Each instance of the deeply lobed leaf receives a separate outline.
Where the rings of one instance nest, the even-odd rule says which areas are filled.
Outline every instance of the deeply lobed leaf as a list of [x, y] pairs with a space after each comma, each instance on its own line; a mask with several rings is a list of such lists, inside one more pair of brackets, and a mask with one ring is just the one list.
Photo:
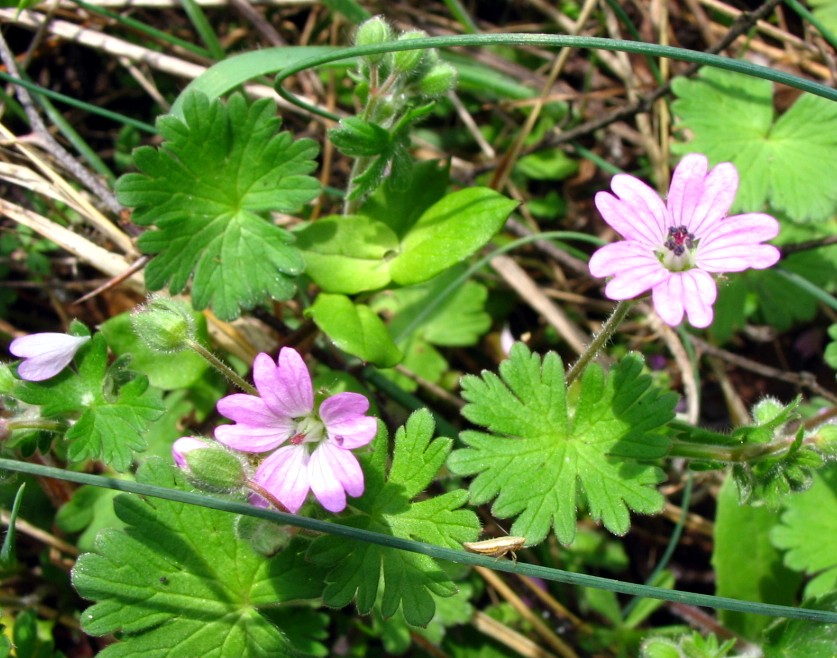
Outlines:
[[[296, 656], [301, 649], [317, 651], [318, 643], [296, 632], [292, 624], [278, 626], [262, 614], [261, 608], [270, 609], [272, 619], [283, 601], [317, 597], [323, 585], [303, 563], [301, 554], [293, 545], [276, 557], [268, 560], [235, 535], [233, 514], [168, 501], [123, 495], [116, 499], [116, 512], [129, 527], [124, 530], [105, 530], [97, 537], [95, 553], [82, 554], [72, 572], [73, 584], [81, 595], [97, 602], [81, 615], [85, 631], [95, 636], [120, 632], [123, 638], [99, 654], [103, 658], [144, 655], [179, 657], [207, 656], [221, 658], [228, 656]], [[156, 460], [148, 462], [137, 474], [140, 482], [169, 487], [184, 487], [181, 474], [173, 467]]]
[[[368, 474], [365, 494], [354, 503], [356, 514], [338, 521], [342, 524], [460, 549], [463, 541], [473, 541], [479, 533], [479, 523], [473, 511], [459, 509], [466, 501], [466, 492], [456, 491], [417, 502], [409, 500], [429, 485], [451, 451], [450, 439], [432, 439], [435, 424], [427, 410], [420, 410], [411, 415], [405, 426], [395, 434], [393, 462], [387, 478], [383, 478], [387, 457], [386, 444], [376, 439], [375, 450], [363, 471]], [[368, 614], [378, 600], [383, 617], [391, 617], [400, 609], [407, 622], [414, 626], [426, 626], [433, 617], [436, 608], [435, 597], [450, 597], [457, 591], [447, 574], [428, 556], [357, 542], [347, 546], [346, 541], [335, 537], [322, 537], [313, 542], [307, 557], [328, 570], [324, 600], [329, 605], [337, 607], [346, 605], [354, 600], [360, 614]]]
[[480, 504], [496, 498], [492, 513], [501, 518], [518, 517], [510, 532], [527, 538], [527, 543], [539, 543], [553, 526], [560, 542], [570, 544], [575, 536], [578, 493], [584, 492], [591, 516], [616, 534], [624, 534], [629, 528], [629, 509], [648, 514], [661, 510], [664, 500], [655, 487], [664, 477], [660, 468], [640, 461], [660, 458], [667, 450], [668, 438], [654, 431], [672, 418], [675, 396], [661, 393], [651, 386], [649, 376], [641, 374], [641, 358], [631, 355], [622, 360], [607, 377], [598, 365], [588, 366], [570, 405], [560, 358], [552, 352], [541, 359], [522, 344], [516, 344], [500, 367], [500, 376], [490, 373], [462, 378], [463, 397], [469, 402], [462, 412], [470, 421], [486, 427], [490, 433], [467, 430], [460, 435], [467, 448], [455, 451], [447, 463], [451, 471], [461, 475], [477, 475], [470, 487], [472, 503]]
[[294, 141], [288, 132], [280, 132], [275, 105], [266, 98], [250, 103], [237, 93], [225, 104], [196, 92], [188, 95], [183, 106], [183, 120], [169, 115], [158, 120], [158, 129], [165, 140], [161, 148], [142, 147], [133, 154], [139, 173], [125, 175], [117, 181], [116, 192], [121, 203], [134, 208], [133, 222], [157, 228], [140, 236], [139, 245], [146, 253], [156, 255], [144, 271], [149, 289], [156, 290], [168, 284], [172, 293], [182, 292], [191, 280], [193, 305], [199, 309], [211, 306], [217, 315], [226, 321], [269, 299], [288, 299], [294, 292], [293, 280], [303, 269], [302, 257], [291, 244], [290, 234], [269, 221], [271, 212], [294, 213], [319, 193], [319, 183], [307, 174], [315, 168], [316, 142], [306, 139]]
[[[136, 453], [145, 450], [147, 443], [145, 436], [152, 422], [163, 416], [164, 408], [161, 391], [149, 386], [145, 376], [121, 370], [119, 362], [108, 368], [108, 348], [103, 335], [97, 334], [77, 353], [78, 375], [68, 370], [45, 382], [20, 384], [16, 390], [16, 396], [27, 403], [41, 406], [41, 413], [44, 418], [75, 419], [64, 437], [67, 442], [67, 456], [70, 462], [77, 463], [87, 460], [101, 460], [119, 471], [125, 471], [131, 466]], [[121, 387], [116, 385], [116, 378], [122, 381]]]

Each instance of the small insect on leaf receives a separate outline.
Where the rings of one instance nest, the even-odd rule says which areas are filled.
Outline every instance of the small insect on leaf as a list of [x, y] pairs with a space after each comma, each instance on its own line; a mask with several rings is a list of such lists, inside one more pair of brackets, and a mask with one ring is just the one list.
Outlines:
[[513, 559], [516, 560], [516, 555], [515, 551], [523, 547], [526, 541], [526, 537], [514, 536], [506, 536], [475, 542], [464, 542], [463, 547], [468, 551], [473, 553], [495, 557], [501, 557], [510, 552]]

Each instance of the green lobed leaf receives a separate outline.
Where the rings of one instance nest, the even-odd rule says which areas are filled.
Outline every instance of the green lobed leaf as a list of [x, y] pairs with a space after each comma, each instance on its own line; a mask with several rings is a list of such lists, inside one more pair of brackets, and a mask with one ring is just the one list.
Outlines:
[[172, 293], [182, 292], [192, 279], [192, 303], [198, 310], [210, 306], [221, 319], [232, 320], [245, 310], [271, 299], [287, 300], [294, 292], [293, 278], [301, 272], [304, 264], [288, 233], [270, 222], [270, 212], [295, 212], [319, 193], [319, 183], [307, 174], [315, 168], [316, 143], [309, 139], [294, 141], [288, 132], [278, 132], [279, 123], [274, 102], [264, 99], [250, 103], [237, 93], [225, 104], [194, 91], [183, 101], [183, 119], [168, 115], [159, 118], [157, 126], [165, 141], [159, 149], [144, 146], [134, 151], [135, 164], [141, 173], [128, 174], [117, 180], [116, 191], [121, 204], [134, 208], [133, 222], [157, 228], [141, 235], [138, 245], [146, 253], [156, 255], [145, 269], [146, 283], [154, 291], [168, 284]]
[[341, 350], [382, 367], [391, 367], [401, 360], [402, 354], [392, 340], [383, 322], [367, 305], [354, 304], [347, 296], [321, 293], [307, 312], [317, 325]]
[[650, 376], [642, 374], [642, 359], [634, 354], [622, 359], [607, 376], [595, 363], [586, 369], [571, 405], [565, 388], [563, 366], [555, 352], [542, 357], [531, 353], [523, 343], [516, 343], [499, 369], [500, 376], [485, 371], [481, 377], [467, 376], [462, 379], [463, 396], [468, 402], [462, 413], [470, 422], [486, 427], [489, 433], [466, 430], [459, 436], [468, 447], [454, 452], [447, 464], [458, 475], [476, 475], [470, 486], [471, 504], [481, 504], [496, 498], [491, 511], [499, 518], [518, 517], [510, 531], [533, 544], [543, 540], [552, 525], [560, 542], [570, 544], [576, 533], [577, 498], [583, 491], [592, 517], [603, 522], [608, 531], [623, 535], [629, 528], [629, 509], [646, 514], [659, 512], [665, 501], [655, 487], [664, 477], [660, 467], [640, 461], [660, 458], [667, 451], [668, 439], [655, 431], [672, 418], [676, 396], [662, 393], [651, 386]]
[[[382, 435], [377, 437], [371, 457], [365, 458], [366, 490], [362, 497], [353, 502], [355, 514], [338, 520], [341, 524], [453, 548], [461, 548], [462, 542], [476, 540], [480, 527], [476, 515], [469, 510], [460, 509], [467, 499], [466, 491], [457, 490], [416, 502], [410, 501], [426, 489], [444, 463], [453, 442], [446, 438], [433, 439], [434, 423], [429, 411], [423, 409], [412, 413], [405, 426], [396, 431], [393, 457], [388, 476], [384, 479], [387, 457], [386, 445]], [[448, 576], [429, 556], [390, 549], [381, 546], [354, 542], [349, 545], [342, 538], [325, 536], [314, 541], [308, 552], [308, 558], [328, 571], [323, 599], [329, 606], [342, 607], [354, 600], [360, 615], [369, 613], [378, 600], [382, 617], [389, 618], [400, 609], [408, 624], [425, 627], [433, 617], [436, 608], [435, 597], [450, 597], [457, 591]]]
[[[714, 543], [712, 563], [716, 576], [716, 594], [737, 599], [793, 606], [801, 579], [799, 575], [782, 565], [782, 555], [770, 541], [770, 531], [777, 523], [776, 513], [766, 508], [740, 505], [732, 478], [727, 478], [719, 494], [714, 529]], [[720, 611], [721, 619], [726, 627], [753, 641], [758, 641], [761, 631], [772, 621], [764, 616], [728, 611]], [[747, 547], [742, 551], [742, 543]]]
[[786, 551], [783, 561], [787, 567], [813, 577], [806, 587], [806, 597], [819, 596], [837, 589], [837, 467], [831, 465], [814, 476], [814, 483], [808, 491], [786, 498], [780, 524], [772, 530], [770, 537], [776, 548]]
[[398, 239], [386, 224], [362, 215], [332, 216], [319, 219], [294, 233], [306, 265], [306, 273], [324, 292], [351, 294], [383, 288], [391, 281], [388, 256], [398, 250]]
[[56, 377], [44, 382], [26, 382], [17, 387], [15, 394], [21, 401], [41, 406], [41, 413], [44, 418], [76, 419], [63, 438], [67, 443], [67, 456], [70, 462], [77, 463], [87, 460], [100, 460], [120, 471], [126, 471], [132, 463], [135, 453], [144, 451], [147, 445], [145, 436], [152, 422], [161, 417], [164, 411], [161, 392], [149, 385], [146, 377], [122, 370], [118, 362], [108, 369], [108, 349], [104, 337], [99, 332], [80, 349], [75, 358], [78, 368], [78, 375], [66, 370]]
[[[96, 602], [82, 614], [83, 629], [91, 635], [120, 634], [121, 640], [98, 654], [102, 658], [147, 655], [172, 657], [297, 656], [301, 653], [324, 653], [318, 642], [298, 632], [294, 613], [286, 620], [281, 613], [288, 610], [284, 602], [317, 597], [323, 586], [316, 573], [304, 564], [299, 548], [293, 545], [270, 561], [254, 551], [247, 543], [236, 538], [234, 514], [162, 500], [122, 495], [115, 500], [117, 515], [129, 526], [124, 530], [104, 530], [96, 540], [96, 553], [82, 554], [72, 571], [72, 582], [81, 595]], [[182, 476], [174, 467], [154, 459], [138, 471], [138, 481], [168, 487], [185, 488]]]
[[518, 203], [487, 188], [466, 188], [447, 195], [424, 212], [402, 240], [400, 253], [389, 263], [392, 279], [403, 286], [425, 281], [467, 258], [488, 242], [501, 228]]
[[810, 94], [801, 95], [791, 108], [774, 122], [772, 83], [766, 81], [705, 66], [695, 79], [675, 78], [672, 87], [678, 98], [672, 105], [672, 110], [679, 121], [678, 126], [691, 132], [690, 141], [672, 146], [676, 153], [702, 152], [714, 163], [732, 161], [740, 173], [740, 185], [733, 211], [750, 212], [763, 209], [766, 204], [783, 211], [796, 221], [822, 221], [832, 216], [837, 208], [837, 186], [821, 183], [837, 179], [837, 104]]

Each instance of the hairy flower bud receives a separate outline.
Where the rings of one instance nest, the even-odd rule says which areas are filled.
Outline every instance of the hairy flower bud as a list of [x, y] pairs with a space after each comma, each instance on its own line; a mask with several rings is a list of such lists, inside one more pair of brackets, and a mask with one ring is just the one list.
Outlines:
[[[401, 51], [393, 53], [393, 69], [397, 72], [403, 74], [409, 74], [422, 64], [426, 54], [426, 49], [418, 49]], [[426, 32], [419, 30], [407, 31], [398, 37], [398, 43], [423, 38], [428, 36]]]
[[[362, 46], [376, 45], [386, 43], [392, 40], [393, 34], [390, 26], [384, 18], [380, 16], [376, 16], [362, 23], [358, 28], [355, 37], [355, 45]], [[381, 54], [368, 55], [364, 58], [371, 64], [376, 64], [383, 60], [389, 53], [379, 53]]]
[[155, 296], [150, 298], [147, 304], [139, 308], [131, 317], [132, 325], [136, 334], [154, 351], [169, 353], [181, 351], [189, 347], [196, 339], [196, 325], [190, 310], [185, 303], [173, 299]]
[[177, 466], [184, 471], [195, 484], [207, 490], [227, 492], [236, 490], [243, 487], [247, 478], [243, 465], [239, 457], [232, 452], [218, 445], [213, 445], [195, 437], [184, 437], [175, 441], [172, 447], [173, 458]]
[[417, 86], [419, 93], [425, 96], [433, 98], [437, 98], [444, 95], [455, 86], [457, 77], [457, 71], [452, 65], [443, 62], [435, 65], [422, 77]]

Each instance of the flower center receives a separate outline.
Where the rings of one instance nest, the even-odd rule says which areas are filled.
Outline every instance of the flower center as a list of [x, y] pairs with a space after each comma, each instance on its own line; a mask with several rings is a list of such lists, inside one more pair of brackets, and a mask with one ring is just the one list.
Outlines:
[[657, 250], [657, 255], [662, 265], [671, 271], [684, 271], [690, 269], [694, 266], [692, 256], [697, 246], [698, 242], [693, 234], [689, 232], [685, 225], [674, 227], [669, 227], [666, 241], [664, 242], [663, 247]]
[[306, 416], [298, 420], [295, 433], [290, 439], [290, 443], [294, 445], [298, 445], [306, 443], [317, 443], [323, 440], [326, 436], [325, 427], [321, 421], [311, 416]]
[[694, 235], [688, 232], [685, 226], [681, 226], [677, 227], [670, 227], [668, 231], [668, 238], [665, 244], [666, 248], [673, 252], [675, 256], [682, 256], [686, 249], [692, 250], [694, 243]]

